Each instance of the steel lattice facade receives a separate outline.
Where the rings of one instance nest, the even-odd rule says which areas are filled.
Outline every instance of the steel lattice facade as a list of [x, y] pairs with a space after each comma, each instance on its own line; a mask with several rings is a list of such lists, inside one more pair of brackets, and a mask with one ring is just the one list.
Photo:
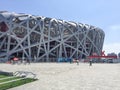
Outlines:
[[71, 22], [66, 21], [57, 19], [40, 16], [26, 15], [28, 14], [19, 13], [21, 14], [14, 13], [10, 13], [5, 11], [1, 11], [0, 14], [0, 58], [5, 58], [3, 59], [8, 60], [11, 56], [15, 56], [23, 58], [28, 58], [26, 59], [43, 62], [47, 62], [56, 61], [58, 57], [59, 58], [63, 57], [68, 58], [85, 58], [88, 56], [94, 54], [92, 53], [97, 53], [99, 56], [101, 53], [105, 35], [104, 32], [99, 28], [86, 24]]

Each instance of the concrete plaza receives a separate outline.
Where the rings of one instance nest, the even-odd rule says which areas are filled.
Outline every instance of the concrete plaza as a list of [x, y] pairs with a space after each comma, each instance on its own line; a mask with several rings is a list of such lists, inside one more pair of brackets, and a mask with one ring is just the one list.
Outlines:
[[68, 63], [32, 63], [29, 65], [23, 65], [25, 64], [18, 65], [4, 64], [0, 64], [0, 71], [6, 71], [10, 72], [21, 71], [28, 71], [37, 74], [37, 78], [40, 80], [30, 83], [17, 87], [8, 90], [120, 90], [120, 64], [97, 64], [95, 63], [91, 66], [90, 67], [88, 63], [81, 63], [78, 65], [75, 63], [72, 64]]

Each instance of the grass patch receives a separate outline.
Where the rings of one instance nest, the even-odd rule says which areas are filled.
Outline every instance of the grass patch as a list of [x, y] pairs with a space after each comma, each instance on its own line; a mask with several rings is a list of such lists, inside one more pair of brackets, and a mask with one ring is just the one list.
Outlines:
[[9, 76], [1, 75], [0, 74], [0, 78], [8, 77]]
[[[0, 89], [0, 90], [4, 90], [8, 89], [22, 85], [24, 85], [24, 84], [32, 82], [37, 80], [38, 79], [28, 78], [24, 78], [18, 77], [15, 77], [11, 78], [0, 80], [0, 83], [2, 83], [8, 81], [15, 80], [16, 79], [20, 79], [20, 80], [9, 82], [10, 83], [0, 84]], [[6, 78], [10, 76], [8, 76], [0, 75], [1, 78], [0, 79], [3, 77], [3, 78], [7, 77]]]
[[6, 78], [8, 77], [5, 78], [4, 76], [5, 79], [0, 80], [0, 84], [2, 82], [4, 82], [12, 80], [19, 79], [21, 77], [14, 77]]

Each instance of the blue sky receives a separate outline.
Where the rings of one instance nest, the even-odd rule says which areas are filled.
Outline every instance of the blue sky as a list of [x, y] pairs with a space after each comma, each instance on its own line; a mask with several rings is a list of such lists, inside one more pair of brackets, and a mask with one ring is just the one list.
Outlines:
[[1, 0], [0, 3], [0, 11], [5, 10], [9, 11], [10, 12], [23, 13], [35, 15], [44, 16], [53, 18], [66, 20], [68, 21], [72, 21], [89, 24], [101, 28], [105, 33], [105, 39], [103, 49], [105, 50], [106, 54], [109, 53], [113, 52], [118, 53], [120, 52], [120, 4], [120, 0]]

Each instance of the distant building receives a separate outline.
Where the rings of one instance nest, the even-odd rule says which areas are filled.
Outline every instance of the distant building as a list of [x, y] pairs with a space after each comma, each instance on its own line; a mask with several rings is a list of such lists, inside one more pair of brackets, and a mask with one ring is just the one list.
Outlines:
[[4, 58], [4, 60], [7, 60], [15, 56], [21, 58], [37, 61], [42, 62], [53, 62], [60, 58], [64, 57], [65, 58], [85, 58], [88, 56], [94, 54], [92, 53], [97, 53], [97, 55], [101, 55], [104, 39], [105, 34], [104, 33], [100, 28], [86, 24], [72, 22], [70, 21], [66, 21], [58, 19], [45, 17], [41, 16], [36, 16], [27, 14], [19, 13], [12, 13], [5, 11], [1, 11], [0, 14], [0, 58]]
[[118, 58], [120, 58], [120, 53], [118, 53]]
[[113, 53], [108, 53], [107, 56], [116, 56], [117, 58], [117, 54]]

